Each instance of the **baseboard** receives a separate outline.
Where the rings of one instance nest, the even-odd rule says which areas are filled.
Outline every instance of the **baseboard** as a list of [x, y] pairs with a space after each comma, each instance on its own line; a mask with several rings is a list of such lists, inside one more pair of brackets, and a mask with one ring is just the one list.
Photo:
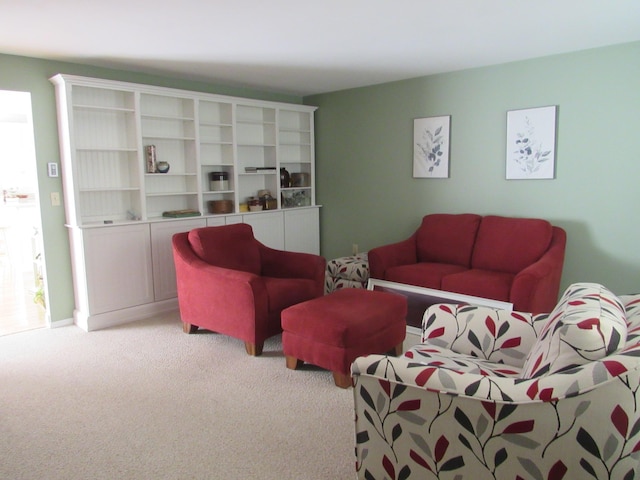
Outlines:
[[74, 312], [74, 323], [82, 329], [88, 332], [102, 329], [128, 323], [153, 316], [159, 314], [178, 309], [178, 301], [176, 297], [172, 299], [165, 300], [100, 314], [87, 316], [76, 310]]
[[49, 328], [58, 328], [73, 325], [74, 323], [74, 318], [68, 318], [60, 320], [53, 322], [48, 318], [47, 317], [46, 322], [46, 323]]

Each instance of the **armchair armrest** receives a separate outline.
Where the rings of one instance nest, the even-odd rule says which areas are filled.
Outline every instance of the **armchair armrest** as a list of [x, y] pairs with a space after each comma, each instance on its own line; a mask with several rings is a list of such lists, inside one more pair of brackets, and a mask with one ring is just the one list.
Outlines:
[[517, 274], [512, 284], [510, 295], [510, 301], [514, 304], [514, 309], [536, 313], [552, 311], [557, 302], [563, 267], [566, 243], [566, 232], [558, 227], [553, 227], [553, 234], [550, 247], [540, 259]]
[[324, 257], [317, 255], [307, 253], [286, 251], [274, 249], [260, 243], [260, 250], [262, 271], [263, 275], [278, 278], [295, 278], [316, 280], [323, 285], [326, 265], [326, 261]]
[[522, 368], [526, 357], [536, 341], [538, 332], [546, 322], [548, 315], [544, 314], [535, 316], [530, 313], [504, 310], [478, 306], [451, 304], [436, 304], [427, 308], [423, 317], [421, 341], [433, 345], [478, 358]]
[[374, 248], [368, 252], [368, 257], [370, 273], [371, 278], [384, 279], [386, 270], [392, 267], [396, 266], [413, 264], [417, 263], [416, 235], [415, 232], [412, 236], [405, 240], [395, 243]]

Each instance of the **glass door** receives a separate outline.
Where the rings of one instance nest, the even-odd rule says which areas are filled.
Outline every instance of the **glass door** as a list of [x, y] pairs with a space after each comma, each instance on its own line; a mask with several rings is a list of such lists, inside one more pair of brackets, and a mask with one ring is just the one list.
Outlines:
[[2, 195], [0, 199], [0, 335], [46, 326], [45, 281], [36, 165], [30, 94], [26, 92], [0, 91], [0, 184]]

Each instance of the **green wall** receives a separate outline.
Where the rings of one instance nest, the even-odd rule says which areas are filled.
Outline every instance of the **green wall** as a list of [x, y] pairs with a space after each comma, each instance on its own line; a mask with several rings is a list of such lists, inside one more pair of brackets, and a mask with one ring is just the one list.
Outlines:
[[[320, 107], [316, 114], [317, 200], [321, 208], [321, 252], [328, 258], [350, 254], [354, 242], [363, 251], [408, 237], [415, 229], [424, 215], [437, 212], [454, 213], [464, 212], [545, 218], [567, 230], [568, 240], [562, 288], [576, 281], [602, 282], [618, 294], [640, 292], [640, 143], [640, 42], [421, 78], [306, 97], [303, 102]], [[506, 111], [510, 110], [558, 104], [556, 180], [505, 180]], [[413, 118], [451, 115], [451, 158], [449, 179], [412, 179]]]
[[[640, 203], [640, 151], [637, 140], [640, 129], [640, 42], [611, 47], [306, 97], [304, 103], [320, 106], [316, 114], [317, 200], [321, 205], [321, 252], [328, 258], [350, 254], [353, 242], [363, 251], [410, 236], [425, 214], [436, 212], [468, 212], [546, 218], [568, 230], [568, 243], [563, 286], [576, 281], [600, 281], [618, 293], [640, 291], [640, 227], [636, 212]], [[59, 161], [54, 89], [48, 79], [58, 72], [284, 102], [303, 103], [300, 97], [124, 71], [0, 54], [0, 89], [31, 92], [32, 98], [36, 152], [51, 318], [53, 322], [71, 319], [74, 305], [69, 251], [63, 208], [50, 206], [49, 193], [62, 191], [61, 180], [46, 177], [46, 162]], [[548, 105], [559, 105], [557, 175], [555, 180], [506, 181], [504, 173], [507, 110]], [[452, 115], [450, 179], [412, 179], [413, 118]]]
[[48, 281], [49, 314], [53, 323], [72, 319], [74, 304], [73, 288], [67, 230], [64, 226], [64, 207], [51, 207], [50, 200], [50, 192], [62, 192], [62, 183], [60, 178], [48, 178], [47, 173], [47, 162], [60, 162], [54, 88], [48, 79], [58, 73], [72, 74], [213, 93], [275, 101], [294, 103], [302, 103], [302, 98], [293, 96], [197, 82], [116, 70], [98, 68], [82, 65], [0, 54], [0, 90], [30, 91], [32, 103], [37, 169], [42, 219], [42, 229], [45, 259]]

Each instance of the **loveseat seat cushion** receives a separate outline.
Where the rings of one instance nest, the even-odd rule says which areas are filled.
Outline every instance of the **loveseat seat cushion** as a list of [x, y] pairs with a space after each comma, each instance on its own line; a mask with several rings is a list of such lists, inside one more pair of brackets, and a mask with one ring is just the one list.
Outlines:
[[446, 276], [442, 279], [441, 289], [447, 291], [496, 300], [500, 301], [509, 302], [511, 286], [514, 278], [514, 274], [495, 271], [475, 269], [471, 269], [454, 274]]
[[418, 262], [432, 262], [463, 266], [469, 268], [477, 232], [482, 217], [475, 214], [432, 214], [424, 217], [421, 225], [416, 233], [416, 248]]
[[455, 265], [440, 263], [423, 262], [409, 265], [402, 265], [388, 268], [385, 274], [385, 280], [412, 285], [417, 285], [428, 288], [440, 289], [443, 277], [456, 273], [466, 271], [466, 268], [459, 265]]
[[196, 255], [209, 264], [221, 267], [261, 275], [261, 261], [259, 247], [254, 237], [251, 225], [241, 223], [219, 227], [208, 227], [191, 230], [188, 235], [189, 242]]
[[481, 221], [473, 250], [471, 265], [474, 269], [488, 270], [516, 274], [537, 261], [548, 250], [552, 237], [552, 226], [547, 220], [527, 218], [511, 218], [496, 216], [485, 216]]
[[627, 324], [624, 306], [616, 296], [602, 285], [591, 283], [576, 283], [567, 288], [560, 301], [550, 314], [533, 347], [525, 361], [522, 372], [522, 378], [534, 378], [568, 370], [619, 352], [625, 345], [627, 337]]

